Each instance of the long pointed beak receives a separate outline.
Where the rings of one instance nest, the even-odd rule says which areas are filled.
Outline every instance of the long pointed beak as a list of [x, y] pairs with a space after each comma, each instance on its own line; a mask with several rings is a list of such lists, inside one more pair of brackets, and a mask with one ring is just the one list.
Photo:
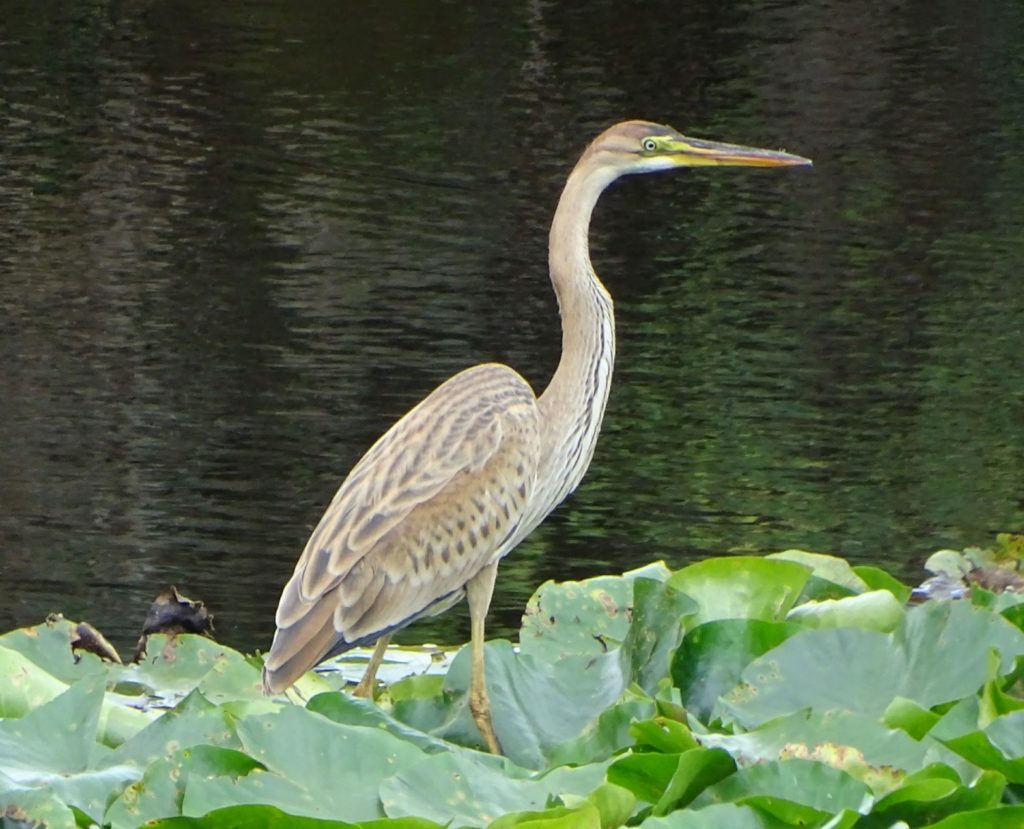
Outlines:
[[666, 155], [680, 166], [708, 166], [713, 165], [732, 166], [776, 167], [783, 166], [809, 166], [814, 163], [809, 159], [784, 152], [689, 138], [671, 141], [666, 148]]

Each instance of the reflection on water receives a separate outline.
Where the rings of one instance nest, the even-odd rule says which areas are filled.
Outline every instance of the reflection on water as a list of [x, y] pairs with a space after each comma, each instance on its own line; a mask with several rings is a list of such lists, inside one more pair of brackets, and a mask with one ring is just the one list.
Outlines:
[[[543, 579], [622, 570], [662, 557], [675, 566], [703, 555], [804, 546], [889, 565], [911, 576], [934, 547], [980, 543], [1024, 520], [1024, 291], [1022, 287], [1022, 12], [996, 3], [920, 16], [898, 5], [869, 11], [843, 3], [694, 4], [683, 20], [666, 1], [635, 5], [528, 3], [518, 12], [484, 3], [395, 3], [219, 6], [40, 6], [5, 15], [0, 96], [0, 583], [6, 595], [0, 628], [35, 622], [50, 609], [89, 619], [122, 645], [132, 640], [151, 597], [168, 582], [212, 605], [222, 637], [243, 649], [268, 645], [278, 590], [341, 476], [383, 429], [441, 380], [474, 361], [506, 360], [541, 387], [554, 367], [559, 339], [544, 268], [547, 225], [564, 174], [588, 137], [620, 117], [656, 117], [703, 136], [785, 147], [816, 158], [813, 172], [712, 171], [619, 183], [597, 209], [592, 255], [617, 300], [621, 356], [597, 459], [579, 493], [502, 566], [492, 629], [512, 633], [524, 600]], [[409, 638], [463, 639], [465, 619], [456, 613], [409, 631]]]

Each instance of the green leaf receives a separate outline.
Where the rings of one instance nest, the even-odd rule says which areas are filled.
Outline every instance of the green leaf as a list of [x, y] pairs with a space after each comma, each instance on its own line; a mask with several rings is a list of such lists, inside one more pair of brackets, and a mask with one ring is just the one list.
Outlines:
[[240, 744], [235, 734], [231, 719], [223, 707], [212, 705], [199, 691], [194, 691], [173, 709], [165, 713], [116, 749], [108, 758], [107, 763], [130, 763], [143, 768], [159, 758], [169, 758], [181, 749], [200, 744], [238, 748]]
[[408, 725], [391, 716], [379, 706], [372, 701], [341, 692], [326, 692], [314, 696], [307, 704], [308, 710], [322, 715], [335, 722], [354, 726], [381, 729], [424, 750], [445, 750], [451, 746], [447, 743]]
[[[0, 825], [7, 829], [7, 821], [2, 821], [6, 813], [19, 818], [25, 826], [33, 827], [38, 826], [48, 829], [76, 829], [76, 821], [74, 811], [52, 792], [44, 789], [18, 786], [0, 773], [0, 821]], [[11, 821], [9, 825], [13, 828], [19, 825]]]
[[548, 766], [577, 765], [605, 760], [621, 750], [633, 744], [635, 737], [633, 726], [637, 721], [649, 718], [656, 712], [656, 705], [653, 700], [634, 686], [625, 691], [618, 701], [604, 710], [575, 737], [547, 750]]
[[609, 782], [628, 790], [641, 800], [655, 805], [663, 796], [679, 765], [680, 754], [645, 753], [628, 755], [616, 761], [609, 767], [607, 777]]
[[632, 621], [623, 646], [623, 654], [628, 663], [630, 675], [647, 693], [653, 696], [659, 682], [668, 675], [670, 658], [682, 639], [682, 617], [696, 613], [697, 605], [692, 598], [664, 583], [644, 578], [637, 578], [633, 583], [634, 592]]
[[734, 718], [746, 728], [806, 707], [836, 707], [881, 717], [893, 698], [901, 696], [927, 708], [975, 694], [988, 677], [987, 648], [996, 647], [1002, 655], [1002, 671], [1009, 671], [1015, 658], [1024, 653], [1024, 635], [999, 616], [961, 602], [929, 602], [908, 611], [904, 624], [890, 635], [856, 628], [823, 629], [800, 632], [754, 661], [742, 673], [742, 683], [722, 698], [716, 711]]
[[708, 806], [699, 810], [677, 811], [665, 816], [657, 816], [649, 817], [640, 824], [641, 829], [768, 829], [770, 824], [754, 809], [748, 806], [729, 803], [723, 803]]
[[181, 750], [170, 758], [157, 760], [148, 766], [141, 780], [127, 787], [109, 807], [104, 819], [114, 829], [134, 829], [144, 822], [179, 814], [189, 778], [193, 775], [208, 778], [222, 776], [236, 779], [264, 767], [242, 752], [202, 745]]
[[[68, 687], [20, 652], [0, 646], [0, 676], [7, 679], [0, 682], [0, 718], [13, 720], [23, 716], [66, 692]], [[98, 739], [108, 745], [116, 745], [143, 728], [154, 719], [155, 714], [142, 712], [119, 704], [114, 694], [104, 698], [98, 724]], [[102, 682], [102, 674], [86, 672], [82, 678]], [[54, 638], [51, 631], [49, 640], [51, 648], [58, 639]]]
[[705, 791], [693, 803], [696, 808], [723, 801], [750, 804], [786, 822], [818, 822], [843, 809], [857, 810], [871, 799], [868, 787], [845, 772], [826, 764], [804, 759], [791, 759], [784, 761], [766, 762], [743, 768]]
[[728, 753], [720, 749], [707, 749], [700, 747], [679, 754], [677, 767], [662, 796], [654, 805], [653, 814], [662, 815], [686, 806], [704, 790], [731, 775], [736, 769], [736, 763]]
[[543, 775], [531, 776], [523, 769], [517, 769], [507, 760], [464, 750], [428, 756], [415, 764], [401, 770], [381, 783], [379, 790], [384, 812], [390, 817], [420, 816], [440, 823], [456, 826], [483, 826], [507, 813], [544, 810], [551, 799], [568, 793], [583, 796], [593, 791], [604, 779], [607, 764], [592, 764], [577, 769], [560, 768]]
[[854, 572], [866, 585], [870, 590], [887, 590], [892, 593], [901, 604], [906, 604], [911, 594], [911, 589], [880, 568], [868, 565], [859, 565], [852, 568]]
[[1001, 669], [1001, 656], [997, 649], [993, 648], [989, 650], [988, 663], [988, 679], [983, 688], [980, 707], [980, 724], [984, 726], [1001, 715], [1024, 709], [1024, 701], [1006, 694], [1003, 688], [1004, 681], [1000, 675]]
[[199, 686], [205, 695], [219, 701], [241, 697], [262, 698], [259, 671], [241, 654], [228, 647], [203, 636], [187, 634], [173, 636], [158, 634], [149, 637], [145, 655], [137, 664], [118, 669], [121, 681], [138, 683], [165, 694], [170, 693], [184, 696]]
[[1011, 782], [1017, 784], [1024, 784], [1024, 711], [1016, 711], [994, 719], [983, 731], [975, 731], [942, 740], [945, 745], [978, 767], [998, 772]]
[[985, 829], [1020, 829], [1024, 824], [1024, 806], [1018, 805], [1012, 805], [965, 812], [947, 817], [930, 825], [928, 829]]
[[679, 754], [699, 746], [699, 744], [688, 727], [684, 723], [662, 716], [648, 720], [633, 722], [630, 728], [630, 732], [638, 745], [665, 753]]
[[418, 748], [379, 729], [342, 725], [296, 706], [286, 705], [275, 713], [247, 717], [237, 723], [237, 732], [245, 752], [264, 766], [240, 778], [192, 775], [186, 784], [182, 810], [185, 815], [199, 815], [229, 805], [271, 803], [290, 813], [310, 817], [328, 817], [354, 821], [370, 820], [384, 816], [377, 792], [380, 782], [419, 761], [424, 755]]
[[703, 722], [707, 722], [719, 697], [737, 685], [744, 669], [757, 657], [773, 649], [800, 630], [799, 626], [791, 623], [738, 619], [725, 619], [705, 623], [689, 630], [673, 658], [671, 669], [674, 684], [680, 691], [684, 705]]
[[516, 826], [520, 829], [601, 829], [600, 814], [593, 804], [585, 802], [573, 808], [563, 807], [556, 807], [542, 811], [532, 811], [507, 814], [491, 823], [489, 829], [511, 829]]
[[888, 726], [901, 729], [916, 740], [920, 741], [940, 719], [938, 715], [910, 700], [897, 696], [892, 701], [883, 713], [882, 720]]
[[767, 555], [768, 560], [784, 560], [800, 564], [811, 569], [812, 575], [840, 586], [853, 593], [859, 594], [864, 592], [868, 589], [867, 585], [844, 558], [796, 549], [793, 549]]
[[792, 562], [753, 557], [739, 556], [704, 560], [676, 572], [667, 582], [670, 586], [694, 598], [700, 607], [696, 615], [688, 619], [688, 627], [719, 619], [741, 618], [773, 621], [782, 619], [793, 606], [810, 574], [808, 567]]
[[569, 655], [600, 655], [621, 645], [629, 632], [634, 580], [639, 579], [665, 581], [670, 573], [661, 562], [618, 576], [602, 576], [579, 582], [547, 582], [536, 591], [527, 604], [520, 633], [520, 651], [550, 663]]
[[908, 777], [902, 786], [877, 802], [872, 809], [872, 815], [882, 815], [887, 823], [902, 821], [914, 826], [922, 826], [958, 812], [986, 809], [999, 804], [1005, 789], [1005, 778], [994, 772], [983, 772], [970, 787], [962, 785], [959, 775], [948, 767], [935, 763]]
[[736, 734], [710, 734], [702, 737], [702, 744], [723, 748], [746, 764], [792, 758], [818, 761], [843, 771], [867, 785], [877, 794], [883, 794], [899, 787], [908, 773], [918, 770], [934, 755], [955, 762], [955, 755], [930, 740], [922, 744], [898, 729], [887, 728], [872, 717], [851, 712], [803, 710], [768, 722], [748, 732]]
[[856, 627], [887, 632], [895, 630], [904, 620], [904, 607], [888, 590], [878, 590], [835, 600], [811, 601], [793, 608], [787, 616], [787, 621], [798, 622], [805, 627], [815, 628], [838, 627]]
[[437, 824], [420, 819], [368, 821], [357, 824], [334, 820], [320, 819], [290, 815], [273, 806], [263, 805], [243, 805], [215, 810], [201, 817], [173, 817], [147, 823], [147, 829], [237, 829], [241, 827], [258, 827], [262, 829], [442, 829]]
[[600, 829], [617, 829], [625, 824], [631, 815], [636, 804], [636, 798], [629, 790], [611, 783], [604, 783], [595, 789], [587, 798], [597, 809], [599, 814]]
[[[606, 709], [619, 699], [628, 686], [620, 654], [616, 651], [587, 656], [573, 655], [551, 662], [526, 653], [516, 653], [509, 642], [488, 642], [485, 651], [486, 678], [495, 729], [505, 755], [521, 766], [540, 768], [547, 764], [547, 757], [558, 750], [562, 744], [576, 737]], [[479, 735], [469, 716], [465, 703], [470, 677], [470, 650], [467, 645], [454, 659], [445, 683], [445, 691], [459, 698], [463, 707], [461, 728], [466, 729], [474, 741], [479, 741]], [[460, 722], [456, 721], [442, 736], [448, 739], [459, 739]]]
[[104, 699], [104, 685], [100, 677], [88, 677], [71, 686], [66, 692], [17, 720], [0, 721], [0, 771], [10, 783], [7, 792], [14, 787], [49, 791], [70, 806], [76, 807], [97, 821], [102, 816], [111, 792], [117, 792], [141, 776], [141, 770], [135, 767], [112, 764], [98, 771], [94, 766], [111, 751], [96, 741]]
[[6, 648], [22, 655], [47, 674], [57, 679], [66, 686], [89, 676], [106, 676], [109, 665], [90, 652], [73, 652], [71, 644], [76, 635], [76, 623], [58, 617], [35, 626], [13, 630], [0, 636], [0, 648]]

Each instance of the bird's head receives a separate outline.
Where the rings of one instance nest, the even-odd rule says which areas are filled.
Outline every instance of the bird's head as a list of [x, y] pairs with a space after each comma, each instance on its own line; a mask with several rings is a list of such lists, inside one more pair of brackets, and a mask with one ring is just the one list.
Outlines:
[[740, 166], [771, 167], [812, 165], [812, 160], [783, 152], [709, 141], [686, 137], [670, 127], [645, 121], [624, 121], [611, 127], [598, 136], [586, 150], [584, 157], [617, 176], [634, 173], [642, 173], [684, 167], [707, 166]]

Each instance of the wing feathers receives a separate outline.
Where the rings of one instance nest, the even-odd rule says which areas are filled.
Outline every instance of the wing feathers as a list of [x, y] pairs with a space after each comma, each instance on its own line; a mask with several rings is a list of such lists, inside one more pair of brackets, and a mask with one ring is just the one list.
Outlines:
[[284, 687], [325, 656], [408, 623], [443, 599], [450, 601], [482, 566], [504, 553], [524, 515], [539, 463], [540, 445], [536, 398], [527, 383], [509, 367], [487, 364], [464, 371], [446, 382], [390, 429], [363, 457], [343, 482], [310, 539], [282, 595], [277, 615], [278, 632], [266, 661], [267, 688], [277, 688], [289, 676]]

